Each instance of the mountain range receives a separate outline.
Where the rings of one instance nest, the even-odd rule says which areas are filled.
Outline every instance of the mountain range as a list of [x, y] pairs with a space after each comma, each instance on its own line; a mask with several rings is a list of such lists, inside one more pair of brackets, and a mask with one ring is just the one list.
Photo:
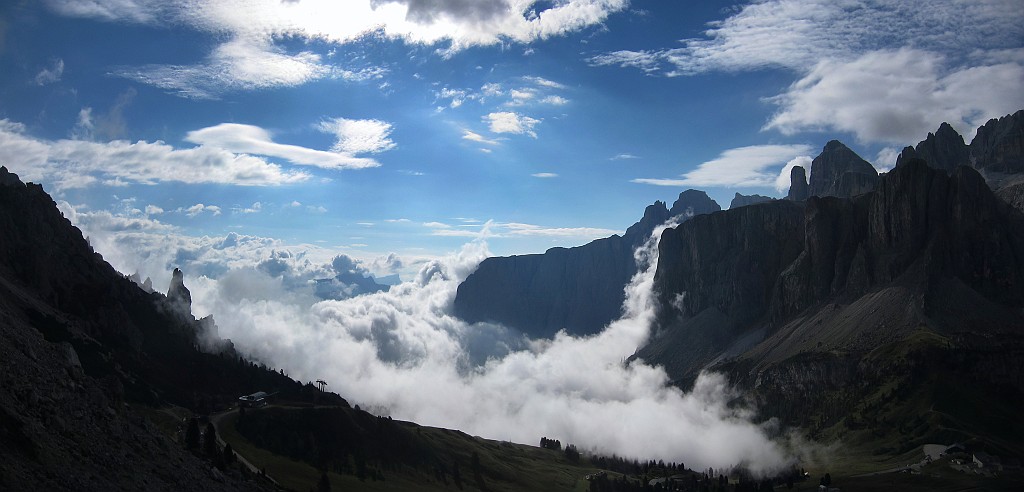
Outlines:
[[[880, 448], [901, 453], [925, 442], [979, 439], [1009, 455], [1023, 455], [1024, 427], [1013, 415], [1024, 406], [1024, 221], [1021, 211], [1024, 163], [1024, 110], [982, 125], [969, 146], [948, 123], [901, 153], [894, 169], [881, 174], [841, 142], [829, 141], [812, 163], [808, 181], [803, 167], [794, 167], [788, 198], [746, 204], [739, 194], [729, 210], [705, 209], [662, 234], [655, 283], [660, 314], [653, 335], [630, 359], [661, 366], [684, 389], [704, 370], [724, 371], [772, 416], [821, 438], [844, 436], [869, 443], [894, 442]], [[621, 265], [631, 260], [628, 251], [597, 248], [600, 244], [623, 240], [615, 236], [580, 247], [524, 257], [490, 258], [459, 287], [456, 313], [472, 321], [489, 320], [512, 325], [538, 337], [562, 329], [589, 334], [616, 314], [607, 310], [582, 322], [566, 314], [613, 302], [611, 291], [625, 287], [630, 271]], [[649, 211], [630, 231], [647, 234], [660, 216]], [[987, 415], [963, 406], [963, 400], [986, 407]], [[608, 259], [584, 262], [600, 250]], [[595, 295], [595, 280], [600, 283], [602, 296]]]
[[[595, 333], [620, 314], [625, 285], [638, 269], [633, 254], [658, 226], [673, 218], [678, 222], [662, 234], [654, 283], [659, 309], [651, 338], [624, 363], [641, 360], [664, 368], [674, 384], [686, 390], [702, 370], [723, 372], [781, 429], [799, 429], [821, 442], [840, 442], [861, 459], [909, 456], [927, 442], [956, 443], [1013, 459], [1024, 456], [1024, 426], [1018, 418], [1024, 403], [1024, 179], [1024, 110], [981, 126], [970, 145], [945, 123], [916, 146], [903, 149], [894, 169], [881, 174], [839, 141], [828, 142], [808, 171], [796, 166], [787, 199], [737, 196], [726, 211], [701, 191], [685, 190], [671, 207], [657, 201], [624, 233], [574, 248], [554, 248], [542, 254], [487, 259], [459, 286], [453, 310], [466, 321], [503, 323], [532, 337]], [[210, 456], [183, 447], [181, 414], [210, 415], [258, 389], [272, 393], [295, 407], [274, 409], [235, 427], [261, 456], [285, 456], [314, 473], [332, 467], [364, 478], [388, 472], [390, 483], [447, 489], [449, 481], [472, 490], [516, 490], [608, 468], [608, 460], [587, 465], [571, 454], [490, 441], [373, 416], [349, 405], [342, 397], [240, 356], [230, 341], [219, 338], [213, 317], [197, 319], [191, 313], [192, 295], [176, 270], [165, 295], [114, 270], [64, 216], [44, 189], [0, 169], [0, 490], [273, 490], [282, 486], [255, 472], [211, 466]]]

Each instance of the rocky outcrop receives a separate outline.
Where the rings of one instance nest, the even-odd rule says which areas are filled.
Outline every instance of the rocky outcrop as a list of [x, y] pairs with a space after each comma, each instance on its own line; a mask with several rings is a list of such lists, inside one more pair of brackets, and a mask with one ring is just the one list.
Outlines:
[[[197, 349], [214, 330], [211, 318], [200, 321], [169, 312], [167, 296], [146, 292], [103, 260], [39, 185], [23, 182], [0, 166], [0, 412], [0, 490], [262, 490], [273, 488], [250, 473], [213, 471], [210, 463], [194, 456], [134, 410], [140, 405], [156, 406], [169, 401], [203, 414], [257, 388], [311, 402], [313, 394], [336, 402], [343, 401], [292, 380], [277, 371], [249, 363], [228, 347], [215, 355]], [[180, 301], [190, 300], [178, 273], [170, 294]]]
[[172, 278], [169, 285], [166, 297], [173, 307], [181, 312], [191, 314], [192, 299], [189, 289], [184, 284], [183, 277], [183, 273], [180, 269], [175, 268], [172, 273]]
[[800, 254], [803, 244], [804, 211], [801, 205], [787, 201], [777, 201], [754, 207], [742, 207], [699, 217], [664, 232], [659, 245], [659, 261], [655, 277], [655, 289], [659, 294], [662, 306], [671, 306], [678, 317], [690, 318], [707, 309], [715, 309], [742, 322], [759, 317], [767, 308], [777, 276]]
[[952, 172], [959, 166], [970, 165], [970, 159], [969, 150], [961, 135], [947, 123], [943, 122], [935, 133], [931, 133], [914, 148], [908, 147], [903, 150], [897, 160], [896, 167], [900, 166], [911, 159], [918, 158], [927, 162], [930, 167], [943, 171], [948, 174]]
[[872, 165], [863, 159], [842, 143], [836, 140], [828, 142], [821, 153], [812, 162], [809, 186], [809, 196], [827, 196], [850, 197], [872, 191], [878, 180], [878, 174]]
[[487, 258], [459, 287], [454, 303], [454, 313], [467, 322], [493, 322], [517, 329], [533, 337], [550, 337], [562, 329], [575, 334], [595, 333], [620, 316], [625, 286], [637, 271], [633, 251], [648, 238], [654, 229], [675, 215], [684, 221], [722, 208], [702, 191], [688, 190], [681, 193], [670, 210], [661, 200], [647, 207], [642, 219], [628, 228], [622, 236], [616, 235], [573, 248], [553, 248], [542, 254]]
[[985, 174], [992, 173], [1014, 174], [1024, 172], [1024, 109], [997, 119], [992, 119], [978, 129], [977, 133], [970, 146], [970, 161], [973, 167]]
[[[690, 189], [680, 193], [669, 212], [670, 217], [681, 217], [684, 221], [695, 216], [720, 211], [721, 207], [703, 191]], [[648, 230], [647, 235], [651, 234]]]
[[801, 166], [794, 166], [791, 170], [791, 184], [786, 199], [792, 201], [805, 201], [810, 195], [809, 186], [807, 182], [806, 170]]
[[664, 364], [673, 377], [685, 379], [738, 345], [734, 357], [755, 346], [743, 337], [768, 337], [762, 359], [800, 352], [794, 338], [771, 339], [780, 328], [795, 323], [809, 330], [801, 338], [839, 344], [832, 349], [871, 349], [872, 340], [888, 339], [884, 327], [908, 331], [922, 322], [941, 330], [1024, 330], [1020, 309], [1024, 306], [1024, 217], [996, 198], [977, 171], [961, 165], [950, 175], [929, 167], [922, 159], [911, 159], [882, 177], [875, 191], [850, 198], [810, 197], [804, 206], [786, 200], [697, 218], [663, 234], [655, 283], [662, 308], [659, 336], [636, 355], [650, 362]]
[[743, 195], [737, 192], [731, 202], [729, 208], [732, 209], [750, 205], [772, 201], [775, 198], [755, 194], [753, 195]]

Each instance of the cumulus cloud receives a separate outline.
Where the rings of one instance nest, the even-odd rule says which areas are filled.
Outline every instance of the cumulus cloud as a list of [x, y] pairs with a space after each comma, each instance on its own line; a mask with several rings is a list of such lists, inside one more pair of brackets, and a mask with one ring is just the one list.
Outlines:
[[178, 210], [190, 217], [195, 217], [205, 212], [207, 212], [214, 216], [217, 216], [221, 214], [221, 209], [219, 206], [211, 205], [206, 205], [199, 203], [192, 206]]
[[484, 117], [485, 121], [488, 122], [490, 131], [494, 133], [502, 133], [525, 134], [537, 139], [537, 135], [533, 128], [541, 121], [530, 117], [512, 112], [493, 112]]
[[913, 49], [871, 51], [851, 61], [822, 61], [782, 94], [771, 99], [780, 109], [764, 127], [791, 134], [810, 129], [826, 129], [852, 132], [859, 140], [898, 143], [911, 142], [935, 128], [939, 122], [947, 122], [970, 140], [975, 129], [991, 118], [1001, 116], [1024, 105], [1024, 92], [1020, 89], [1024, 76], [1024, 64], [1014, 63], [949, 67], [944, 56]]
[[754, 187], [777, 186], [780, 173], [772, 168], [784, 165], [790, 169], [798, 162], [805, 162], [807, 154], [813, 151], [809, 145], [756, 145], [726, 150], [718, 158], [702, 163], [695, 169], [682, 175], [678, 178], [639, 178], [631, 181], [637, 183], [676, 187], [687, 186]]
[[[312, 149], [305, 147], [274, 142], [269, 131], [257, 126], [233, 123], [223, 123], [214, 126], [188, 132], [184, 140], [203, 146], [240, 154], [251, 154], [282, 158], [296, 164], [313, 166], [330, 169], [360, 169], [380, 166], [380, 162], [367, 158], [355, 157], [352, 152], [347, 152], [341, 140], [331, 152]], [[339, 133], [339, 139], [344, 138]], [[356, 140], [361, 136], [355, 135]], [[374, 120], [369, 121], [379, 123]]]
[[116, 140], [103, 143], [80, 140], [45, 140], [28, 135], [23, 124], [0, 118], [0, 160], [28, 180], [51, 183], [58, 189], [81, 188], [101, 182], [113, 183], [120, 182], [147, 184], [170, 181], [188, 183], [217, 183], [250, 186], [265, 186], [300, 182], [309, 179], [310, 175], [302, 172], [286, 170], [262, 158], [246, 154], [237, 154], [223, 149], [206, 146], [184, 149], [177, 149], [161, 141], [152, 142]]
[[924, 0], [879, 0], [869, 4], [833, 2], [826, 0], [769, 0], [745, 5], [723, 20], [710, 23], [703, 37], [683, 39], [679, 48], [642, 50], [638, 51], [622, 50], [595, 55], [589, 59], [592, 65], [614, 65], [639, 68], [647, 72], [663, 72], [669, 75], [685, 75], [717, 70], [734, 71], [778, 67], [799, 70], [809, 69], [823, 59], [842, 60], [862, 53], [893, 47], [912, 47], [940, 53], [967, 53], [974, 50], [1017, 48], [1024, 31], [1019, 5], [1013, 0], [990, 0], [968, 3], [951, 2], [937, 3]]
[[53, 61], [50, 67], [42, 69], [35, 77], [35, 83], [41, 86], [46, 85], [60, 81], [64, 70], [64, 61], [59, 58]]
[[476, 1], [458, 0], [433, 1], [411, 0], [305, 0], [301, 2], [284, 2], [277, 0], [194, 2], [183, 0], [156, 2], [145, 0], [92, 0], [85, 2], [50, 0], [48, 6], [61, 15], [96, 18], [106, 21], [163, 25], [184, 25], [226, 40], [217, 46], [200, 62], [184, 65], [150, 65], [118, 68], [114, 74], [167, 89], [186, 97], [214, 98], [226, 90], [250, 90], [280, 86], [291, 86], [326, 77], [364, 80], [381, 76], [380, 68], [345, 69], [324, 62], [318, 54], [309, 51], [289, 52], [279, 44], [279, 40], [292, 38], [347, 44], [371, 35], [424, 44], [446, 43], [445, 52], [450, 53], [472, 46], [493, 45], [505, 42], [527, 43], [565, 34], [600, 24], [610, 15], [625, 8], [628, 0], [567, 0], [542, 6], [532, 2], [497, 0]]
[[797, 166], [803, 167], [808, 175], [811, 168], [812, 158], [808, 156], [797, 156], [786, 163], [781, 170], [775, 180], [774, 186], [777, 192], [782, 193], [786, 193], [789, 189], [792, 183], [791, 173], [793, 168]]
[[891, 0], [847, 3], [824, 0], [770, 0], [746, 4], [723, 20], [709, 23], [703, 37], [682, 39], [679, 47], [605, 52], [588, 57], [590, 65], [638, 68], [648, 74], [683, 76], [716, 71], [731, 72], [778, 68], [794, 71], [800, 79], [770, 102], [780, 107], [764, 128], [790, 134], [807, 130], [848, 131], [864, 142], [910, 143], [945, 120], [966, 136], [990, 117], [1001, 116], [1022, 106], [1024, 99], [1020, 86], [1024, 76], [1024, 50], [1019, 45], [1024, 36], [1024, 14], [1015, 0], [989, 0], [968, 3]]
[[331, 150], [338, 153], [347, 154], [379, 153], [395, 148], [395, 143], [389, 138], [392, 131], [392, 124], [374, 119], [364, 120], [350, 119], [339, 117], [323, 121], [317, 126], [321, 131], [332, 134], [336, 137], [336, 141]]

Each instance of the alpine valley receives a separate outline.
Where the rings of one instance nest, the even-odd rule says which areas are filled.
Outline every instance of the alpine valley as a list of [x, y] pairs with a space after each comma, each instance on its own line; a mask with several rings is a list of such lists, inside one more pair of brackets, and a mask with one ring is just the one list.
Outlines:
[[[649, 339], [639, 347], [622, 347], [622, 364], [659, 366], [681, 393], [690, 392], [704, 374], [719, 373], [738, 391], [729, 404], [793, 448], [785, 467], [755, 471], [749, 463], [724, 463], [714, 470], [694, 469], [665, 456], [635, 456], [579, 448], [557, 436], [536, 436], [541, 446], [472, 437], [462, 432], [396, 420], [378, 409], [367, 411], [319, 385], [290, 378], [288, 367], [270, 368], [219, 336], [214, 318], [193, 316], [193, 296], [176, 269], [166, 295], [110, 266], [42, 188], [0, 167], [0, 489], [6, 490], [694, 490], [751, 490], [839, 488], [846, 490], [1021, 490], [1024, 450], [1024, 114], [1023, 110], [986, 122], [969, 144], [947, 123], [900, 154], [894, 168], [882, 174], [841, 142], [828, 141], [808, 169], [794, 166], [786, 198], [737, 195], [725, 211], [703, 191], [683, 190], [672, 205], [657, 200], [622, 234], [540, 254], [485, 258], [459, 286], [450, 310], [472, 328], [500, 326], [530, 343], [552, 343], [560, 337], [595, 337], [622, 316], [630, 285], [644, 268], [634, 255], [658, 231], [652, 290], [655, 307]], [[364, 277], [337, 276], [314, 285], [320, 298], [385, 293], [389, 287]]]

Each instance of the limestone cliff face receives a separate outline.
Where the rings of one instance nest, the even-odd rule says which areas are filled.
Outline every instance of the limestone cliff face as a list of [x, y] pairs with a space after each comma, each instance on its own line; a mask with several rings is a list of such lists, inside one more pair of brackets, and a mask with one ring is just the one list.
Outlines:
[[809, 186], [809, 196], [831, 196], [848, 197], [872, 191], [878, 179], [878, 174], [872, 165], [863, 159], [842, 143], [836, 140], [828, 142], [821, 153], [812, 162]]
[[897, 160], [896, 167], [913, 158], [918, 158], [927, 162], [930, 167], [949, 173], [953, 172], [958, 166], [970, 165], [970, 159], [969, 150], [961, 135], [947, 123], [943, 122], [935, 133], [931, 133], [915, 147], [906, 147]]
[[671, 305], [674, 315], [685, 318], [692, 317], [709, 308], [744, 322], [759, 317], [767, 307], [777, 275], [801, 253], [804, 223], [803, 206], [789, 201], [774, 201], [754, 206], [737, 208], [699, 217], [664, 232], [659, 247], [659, 261], [655, 277], [655, 287], [666, 310]]
[[984, 172], [994, 172], [1010, 174], [1024, 173], [1024, 109], [997, 119], [992, 119], [978, 129], [977, 134], [970, 144], [970, 160], [975, 169]]
[[794, 166], [791, 171], [791, 184], [786, 199], [793, 201], [802, 201], [806, 200], [810, 193], [807, 181], [806, 170], [801, 166]]
[[772, 201], [774, 198], [766, 196], [754, 194], [755, 195], [743, 195], [737, 192], [731, 202], [729, 208], [730, 209]]
[[563, 328], [574, 334], [595, 333], [619, 316], [624, 297], [624, 287], [637, 271], [633, 251], [649, 237], [654, 228], [676, 215], [683, 220], [722, 209], [702, 191], [688, 190], [681, 193], [671, 209], [659, 201], [647, 207], [642, 219], [627, 229], [625, 233], [594, 241], [586, 245], [572, 248], [553, 248], [542, 254], [487, 258], [459, 287], [454, 304], [455, 315], [469, 322], [495, 322], [517, 329], [534, 337], [550, 337]]
[[703, 216], [664, 232], [659, 248], [660, 257], [655, 284], [661, 304], [660, 335], [636, 354], [649, 362], [664, 364], [674, 378], [690, 378], [702, 367], [730, 353], [735, 357], [763, 341], [757, 360], [781, 360], [807, 348], [796, 348], [796, 338], [771, 339], [784, 326], [809, 330], [807, 337], [835, 344], [833, 350], [871, 349], [873, 341], [897, 337], [921, 323], [947, 330], [1024, 330], [1024, 319], [1019, 311], [1024, 305], [1024, 217], [996, 197], [976, 170], [961, 166], [951, 174], [930, 168], [920, 159], [910, 159], [882, 177], [875, 191], [850, 198], [812, 197], [804, 203], [780, 201]]

